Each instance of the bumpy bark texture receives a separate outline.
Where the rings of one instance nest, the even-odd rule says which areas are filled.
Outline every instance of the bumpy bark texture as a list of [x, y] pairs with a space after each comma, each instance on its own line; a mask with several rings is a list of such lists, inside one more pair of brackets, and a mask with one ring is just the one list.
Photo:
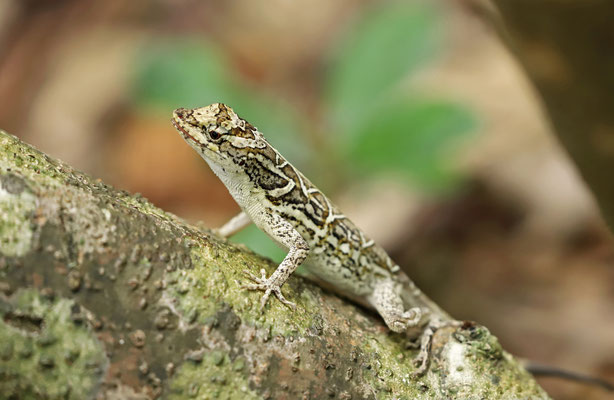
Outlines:
[[295, 276], [284, 287], [285, 294], [299, 305], [296, 313], [271, 300], [264, 314], [259, 313], [259, 293], [247, 293], [239, 288], [244, 268], [273, 270], [275, 265], [240, 246], [233, 245], [160, 210], [141, 197], [118, 191], [53, 160], [0, 130], [0, 391], [4, 398], [85, 399], [144, 399], [161, 397], [175, 399], [301, 399], [411, 399], [548, 398], [543, 391], [484, 327], [467, 323], [462, 328], [443, 330], [436, 335], [430, 372], [418, 379], [412, 378], [414, 350], [406, 349], [404, 337], [390, 333], [379, 318]]
[[558, 137], [574, 161], [593, 193], [610, 228], [614, 230], [614, 186], [611, 181], [614, 167], [614, 56], [612, 46], [614, 42], [614, 2], [610, 0], [493, 0], [499, 9], [505, 39], [514, 51], [538, 90]]

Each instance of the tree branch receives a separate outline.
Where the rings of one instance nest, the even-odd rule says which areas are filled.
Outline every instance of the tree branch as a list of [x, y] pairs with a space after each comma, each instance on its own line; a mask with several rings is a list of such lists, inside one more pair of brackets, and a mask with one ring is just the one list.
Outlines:
[[299, 277], [290, 278], [283, 291], [299, 305], [295, 313], [272, 300], [263, 315], [259, 311], [259, 295], [240, 290], [243, 268], [271, 270], [276, 266], [256, 254], [206, 233], [159, 209], [141, 197], [114, 190], [29, 147], [0, 130], [0, 368], [0, 392], [18, 397], [57, 398], [235, 398], [388, 399], [547, 398], [546, 394], [484, 327], [466, 323], [462, 328], [442, 330], [436, 334], [430, 371], [419, 379], [412, 378], [414, 350], [407, 350], [404, 337], [389, 332], [377, 316], [342, 300]]

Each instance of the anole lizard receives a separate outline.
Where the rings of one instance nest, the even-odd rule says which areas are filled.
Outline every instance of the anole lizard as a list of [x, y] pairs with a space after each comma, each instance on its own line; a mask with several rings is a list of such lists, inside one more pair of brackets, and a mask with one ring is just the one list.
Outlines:
[[252, 222], [281, 246], [288, 249], [287, 255], [271, 276], [267, 278], [265, 271], [258, 277], [246, 270], [247, 275], [253, 283], [244, 285], [245, 289], [265, 291], [260, 306], [265, 305], [270, 295], [274, 294], [282, 302], [294, 310], [296, 306], [282, 295], [281, 287], [298, 266], [305, 263], [310, 272], [350, 297], [375, 308], [393, 332], [407, 332], [415, 338], [421, 336], [416, 375], [422, 374], [427, 368], [432, 335], [440, 327], [457, 323], [422, 293], [400, 269], [380, 246], [370, 239], [333, 205], [331, 201], [278, 152], [253, 125], [242, 119], [228, 106], [217, 103], [206, 107], [191, 109], [176, 109], [173, 114], [172, 123], [190, 146], [198, 152], [224, 184], [243, 211], [219, 229], [218, 233], [227, 238]]

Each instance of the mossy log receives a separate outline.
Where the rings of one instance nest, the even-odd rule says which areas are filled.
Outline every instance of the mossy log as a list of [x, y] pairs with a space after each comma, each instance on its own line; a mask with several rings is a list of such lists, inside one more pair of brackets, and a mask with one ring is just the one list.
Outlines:
[[295, 313], [273, 300], [262, 314], [259, 310], [259, 294], [241, 290], [242, 270], [266, 268], [270, 273], [276, 265], [238, 245], [234, 245], [153, 206], [144, 198], [116, 190], [45, 155], [0, 130], [0, 392], [5, 399], [140, 399], [159, 398], [182, 399], [490, 399], [549, 398], [533, 379], [485, 328], [468, 322], [462, 328], [442, 330], [435, 337], [432, 362], [426, 376], [412, 378], [414, 350], [408, 349], [403, 336], [390, 333], [376, 315], [341, 299], [300, 277], [292, 277], [284, 287], [285, 294], [299, 305]]

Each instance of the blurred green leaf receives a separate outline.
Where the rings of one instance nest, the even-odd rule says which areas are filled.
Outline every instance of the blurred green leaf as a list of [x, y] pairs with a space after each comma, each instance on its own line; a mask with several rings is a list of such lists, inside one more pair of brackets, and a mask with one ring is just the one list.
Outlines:
[[381, 109], [356, 132], [355, 141], [349, 150], [349, 155], [352, 163], [361, 166], [361, 172], [378, 172], [385, 171], [405, 174], [426, 188], [434, 190], [444, 190], [457, 183], [457, 177], [449, 168], [448, 158], [452, 156], [453, 145], [475, 128], [476, 122], [472, 114], [462, 106], [450, 103], [420, 100], [400, 102]]
[[197, 107], [216, 102], [228, 101], [228, 94], [233, 92], [226, 74], [227, 67], [218, 53], [212, 48], [200, 43], [189, 41], [180, 42], [169, 40], [163, 40], [153, 44], [145, 46], [138, 60], [136, 82], [136, 97], [138, 102], [174, 108], [181, 107]]
[[362, 124], [362, 118], [368, 115], [372, 104], [376, 103], [394, 87], [414, 68], [422, 63], [432, 55], [436, 46], [436, 16], [431, 8], [420, 4], [408, 4], [403, 2], [390, 4], [365, 12], [363, 20], [358, 23], [338, 49], [335, 62], [331, 67], [328, 85], [328, 93], [332, 111], [331, 120], [335, 127], [345, 132], [353, 131], [356, 126]]
[[[282, 249], [273, 242], [265, 233], [261, 231], [253, 224], [252, 224], [232, 237], [230, 241], [237, 243], [245, 243], [252, 251], [270, 258], [279, 264], [285, 256], [287, 252]], [[258, 276], [260, 272], [254, 271]]]

